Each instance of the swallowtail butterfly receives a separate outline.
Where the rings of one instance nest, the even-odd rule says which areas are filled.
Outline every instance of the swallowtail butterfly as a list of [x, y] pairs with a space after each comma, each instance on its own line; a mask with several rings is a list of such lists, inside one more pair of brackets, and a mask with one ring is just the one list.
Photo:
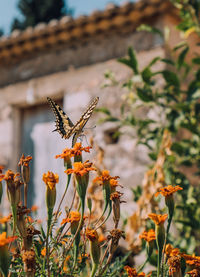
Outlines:
[[47, 99], [55, 115], [56, 119], [55, 124], [56, 122], [56, 129], [52, 131], [58, 131], [62, 138], [67, 139], [69, 139], [73, 134], [72, 145], [73, 147], [78, 138], [81, 134], [85, 125], [90, 118], [99, 100], [99, 97], [96, 97], [91, 103], [86, 110], [82, 115], [75, 125], [74, 125], [70, 119], [60, 107], [59, 105], [54, 102], [51, 98], [47, 97]]

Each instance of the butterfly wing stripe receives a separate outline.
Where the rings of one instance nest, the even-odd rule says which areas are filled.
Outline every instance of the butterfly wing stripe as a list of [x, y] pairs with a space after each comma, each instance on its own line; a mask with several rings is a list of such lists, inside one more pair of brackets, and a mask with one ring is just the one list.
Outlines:
[[78, 131], [82, 130], [85, 125], [91, 116], [99, 100], [99, 97], [96, 97], [89, 106], [86, 111], [82, 114], [81, 118], [77, 121], [73, 128], [74, 129], [77, 131]]
[[74, 126], [72, 122], [62, 109], [61, 110], [60, 106], [55, 103], [51, 98], [47, 97], [47, 99], [56, 117], [56, 131], [58, 131], [62, 137], [66, 136], [66, 138], [68, 138], [70, 137], [72, 133], [71, 132]]

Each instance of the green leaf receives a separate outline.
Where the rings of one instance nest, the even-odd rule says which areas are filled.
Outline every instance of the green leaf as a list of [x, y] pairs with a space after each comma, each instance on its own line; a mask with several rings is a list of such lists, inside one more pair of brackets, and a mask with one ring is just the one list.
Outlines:
[[137, 31], [145, 31], [150, 32], [154, 34], [158, 34], [162, 39], [164, 37], [163, 34], [159, 29], [146, 24], [144, 24], [140, 25], [137, 29]]
[[135, 74], [138, 74], [139, 73], [138, 69], [138, 65], [135, 52], [133, 48], [131, 47], [129, 47], [128, 50], [129, 59], [125, 58], [122, 58], [118, 59], [119, 62], [124, 64], [131, 68]]
[[181, 48], [187, 46], [186, 42], [184, 41], [183, 41], [179, 43], [173, 48], [173, 51], [176, 51]]
[[177, 66], [178, 70], [179, 69], [183, 66], [186, 55], [188, 52], [189, 48], [187, 45], [181, 52], [179, 56], [178, 55]]
[[197, 64], [199, 64], [200, 66], [200, 57], [197, 57], [192, 59], [192, 63]]
[[175, 64], [173, 60], [167, 59], [163, 58], [165, 59], [161, 59], [161, 61], [167, 64], [169, 64], [174, 66]]
[[152, 72], [149, 67], [146, 67], [142, 72], [141, 74], [144, 81], [145, 82], [149, 83], [150, 80], [152, 76]]
[[180, 85], [180, 83], [177, 75], [173, 72], [168, 70], [163, 70], [165, 71], [162, 71], [163, 76], [165, 80], [169, 85], [173, 85], [175, 87], [179, 87]]
[[144, 102], [149, 102], [153, 100], [153, 98], [152, 91], [148, 89], [144, 88], [137, 88], [137, 94], [140, 99]]

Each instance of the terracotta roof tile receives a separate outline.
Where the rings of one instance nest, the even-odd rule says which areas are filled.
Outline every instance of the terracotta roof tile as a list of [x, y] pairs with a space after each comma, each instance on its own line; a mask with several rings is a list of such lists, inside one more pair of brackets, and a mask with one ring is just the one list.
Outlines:
[[111, 3], [106, 6], [105, 10], [101, 11], [94, 11], [90, 16], [80, 16], [74, 19], [69, 16], [65, 16], [59, 20], [51, 20], [48, 24], [44, 23], [40, 23], [33, 28], [29, 26], [25, 31], [14, 30], [9, 37], [5, 36], [0, 38], [0, 64], [12, 61], [23, 56], [26, 53], [31, 53], [37, 50], [41, 50], [47, 47], [56, 45], [59, 43], [68, 43], [73, 40], [79, 43], [86, 38], [88, 39], [98, 33], [101, 32], [105, 34], [114, 30], [118, 31], [125, 29], [124, 27], [128, 24], [133, 27], [137, 27], [141, 23], [141, 19], [147, 18], [159, 13], [170, 12], [173, 10], [170, 1], [166, 0], [142, 0], [136, 3], [126, 2], [120, 6], [117, 6]]

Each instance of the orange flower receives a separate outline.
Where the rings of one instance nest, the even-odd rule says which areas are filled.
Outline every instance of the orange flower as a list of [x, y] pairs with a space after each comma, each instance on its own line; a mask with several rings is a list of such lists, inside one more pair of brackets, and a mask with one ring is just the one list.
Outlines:
[[182, 255], [182, 256], [185, 260], [187, 265], [193, 265], [198, 268], [200, 268], [200, 256], [191, 255], [183, 254]]
[[181, 256], [172, 256], [168, 259], [167, 263], [169, 266], [169, 275], [173, 275], [173, 277], [176, 272], [177, 274], [177, 276], [181, 276]]
[[99, 237], [98, 242], [100, 243], [106, 240], [106, 237], [102, 234], [100, 234]]
[[2, 224], [6, 223], [10, 220], [11, 216], [12, 215], [8, 215], [8, 216], [1, 218], [0, 219], [0, 224]]
[[91, 241], [98, 241], [99, 237], [97, 231], [93, 229], [89, 228], [87, 228], [86, 231], [86, 237]]
[[175, 256], [180, 255], [180, 250], [178, 248], [174, 248], [170, 245], [172, 244], [167, 244], [165, 250], [166, 255], [169, 256]]
[[110, 172], [107, 170], [103, 170], [101, 176], [97, 177], [92, 181], [95, 182], [99, 182], [102, 186], [104, 183], [105, 182], [109, 181], [111, 186], [117, 186], [118, 181], [115, 180], [119, 178], [119, 176], [112, 177], [110, 176]]
[[196, 269], [194, 269], [186, 273], [187, 274], [193, 277], [199, 277], [200, 275], [200, 271]]
[[58, 174], [53, 174], [55, 173], [49, 171], [45, 174], [44, 172], [43, 176], [43, 180], [48, 187], [52, 190], [55, 188], [56, 183], [60, 182], [59, 181], [59, 177]]
[[90, 149], [93, 148], [89, 146], [87, 147], [82, 147], [82, 144], [80, 143], [76, 143], [72, 149], [71, 150], [71, 157], [74, 156], [79, 156], [83, 153], [81, 152], [84, 151], [90, 153]]
[[143, 233], [138, 237], [141, 239], [143, 239], [148, 242], [152, 241], [156, 239], [155, 231], [152, 229], [148, 230], [150, 231], [143, 231]]
[[[116, 192], [111, 193], [110, 198], [110, 200], [120, 199], [120, 197], [124, 194], [118, 191], [114, 191]], [[126, 201], [120, 201], [120, 203], [124, 202]]]
[[183, 188], [177, 185], [177, 186], [168, 185], [168, 186], [158, 189], [160, 190], [155, 194], [156, 198], [159, 194], [161, 194], [166, 197], [171, 195], [179, 190], [183, 190]]
[[0, 234], [0, 247], [4, 246], [15, 240], [17, 237], [17, 236], [10, 237], [6, 237], [6, 232], [2, 232], [4, 233]]
[[34, 220], [29, 216], [27, 216], [26, 221], [27, 223], [31, 223], [30, 224], [34, 222]]
[[15, 173], [11, 170], [7, 170], [4, 176], [4, 180], [9, 181], [15, 181], [17, 176], [21, 176], [20, 175], [19, 173], [13, 174]]
[[68, 256], [66, 256], [64, 263], [63, 270], [66, 274], [69, 270], [68, 266], [67, 265], [67, 264], [71, 257], [69, 254]]
[[85, 163], [79, 162], [75, 162], [74, 165], [74, 169], [68, 169], [65, 171], [64, 172], [68, 174], [68, 175], [73, 173], [79, 176], [83, 176], [89, 172], [90, 171], [96, 170], [96, 168], [92, 167], [92, 163], [90, 163], [87, 161], [83, 162]]
[[30, 156], [25, 157], [23, 153], [18, 164], [18, 166], [22, 165], [21, 166], [29, 167], [29, 163], [32, 159], [32, 157]]
[[46, 256], [46, 247], [44, 247], [43, 249], [42, 247], [41, 254], [42, 256]]
[[164, 223], [168, 216], [167, 214], [161, 215], [159, 215], [152, 213], [148, 215], [149, 218], [153, 220], [156, 225], [160, 225], [160, 224]]
[[70, 211], [70, 212], [67, 218], [62, 220], [61, 224], [69, 223], [69, 222], [71, 223], [75, 222], [79, 222], [81, 218], [81, 214], [77, 211]]
[[38, 210], [38, 206], [34, 205], [31, 207], [31, 210], [32, 212], [36, 212]]
[[88, 152], [89, 153], [91, 148], [93, 148], [89, 146], [87, 147], [82, 147], [82, 144], [80, 143], [76, 143], [72, 149], [66, 148], [63, 150], [62, 154], [56, 155], [55, 157], [56, 159], [59, 158], [63, 159], [72, 157], [76, 156], [80, 156], [82, 153], [82, 151]]
[[4, 168], [5, 167], [0, 165], [0, 173], [2, 173], [2, 171]]
[[126, 271], [128, 275], [128, 277], [140, 277], [145, 276], [145, 273], [141, 272], [142, 273], [137, 273], [136, 269], [134, 268], [129, 267], [131, 266], [125, 266], [124, 268]]
[[4, 180], [5, 175], [1, 174], [0, 175], [0, 183], [3, 179]]

